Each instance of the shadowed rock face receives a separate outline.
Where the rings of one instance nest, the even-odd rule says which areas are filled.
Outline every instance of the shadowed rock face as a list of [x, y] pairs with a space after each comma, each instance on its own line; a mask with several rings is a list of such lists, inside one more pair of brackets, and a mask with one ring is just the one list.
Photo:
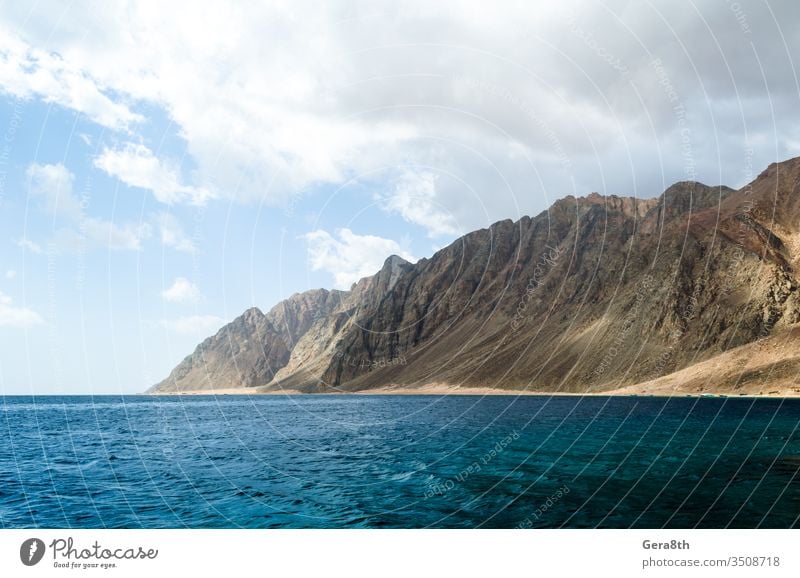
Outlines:
[[392, 385], [413, 387], [435, 382], [461, 386], [584, 392], [604, 391], [651, 380], [781, 331], [800, 321], [800, 307], [795, 270], [800, 256], [800, 159], [772, 165], [741, 191], [684, 181], [671, 186], [659, 198], [643, 200], [593, 194], [581, 198], [565, 197], [537, 217], [503, 221], [464, 236], [429, 258], [412, 265], [393, 255], [374, 276], [360, 280], [348, 292], [317, 290], [291, 296], [265, 315], [253, 308], [207, 339], [153, 390], [160, 392], [255, 386], [260, 391], [297, 390], [311, 392], [364, 390]]

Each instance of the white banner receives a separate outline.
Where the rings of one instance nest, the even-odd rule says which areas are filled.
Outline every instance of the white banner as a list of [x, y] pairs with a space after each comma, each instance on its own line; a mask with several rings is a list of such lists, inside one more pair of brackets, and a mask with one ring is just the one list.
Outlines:
[[309, 576], [354, 578], [443, 576], [576, 576], [580, 572], [590, 576], [800, 576], [798, 533], [790, 530], [634, 530], [164, 530], [4, 530], [0, 532], [0, 576], [108, 576], [113, 578], [151, 576], [230, 576], [256, 574], [260, 576]]

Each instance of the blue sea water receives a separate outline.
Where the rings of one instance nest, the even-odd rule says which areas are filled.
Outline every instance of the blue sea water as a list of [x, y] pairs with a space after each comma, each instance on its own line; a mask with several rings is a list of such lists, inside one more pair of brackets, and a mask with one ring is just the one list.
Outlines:
[[796, 527], [800, 516], [800, 400], [734, 398], [394, 396], [257, 396], [95, 397], [0, 397], [0, 526], [5, 527], [257, 528], [592, 527], [745, 527]]

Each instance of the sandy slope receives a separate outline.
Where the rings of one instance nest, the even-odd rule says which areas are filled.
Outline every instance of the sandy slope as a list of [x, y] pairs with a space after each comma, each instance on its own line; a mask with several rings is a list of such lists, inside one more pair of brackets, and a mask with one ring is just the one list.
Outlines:
[[[356, 392], [331, 389], [325, 393], [334, 394], [367, 395], [599, 395], [640, 395], [681, 396], [704, 395], [800, 397], [800, 324], [772, 336], [730, 350], [660, 378], [608, 391], [583, 392], [512, 390], [484, 387], [466, 387], [440, 382], [433, 382], [417, 387], [403, 385], [374, 388]], [[272, 388], [221, 388], [183, 392], [179, 395], [251, 395], [255, 394], [290, 395], [303, 393], [294, 389], [277, 390]], [[164, 391], [162, 395], [175, 395]]]
[[[330, 394], [369, 395], [516, 395], [637, 395], [682, 396], [705, 395], [800, 397], [800, 325], [773, 336], [728, 351], [679, 371], [657, 379], [609, 391], [587, 393], [577, 392], [546, 392], [526, 390], [517, 391], [485, 387], [465, 387], [439, 382], [426, 384], [418, 387], [390, 386], [356, 392], [330, 390]], [[187, 392], [180, 395], [248, 395], [257, 394], [280, 395], [292, 395], [302, 393], [293, 389], [280, 390], [257, 388], [227, 388]], [[164, 395], [174, 395], [165, 391]]]
[[800, 327], [796, 326], [778, 334], [730, 350], [704, 361], [660, 378], [617, 389], [607, 393], [619, 395], [685, 395], [709, 393], [724, 395], [749, 395], [800, 396]]

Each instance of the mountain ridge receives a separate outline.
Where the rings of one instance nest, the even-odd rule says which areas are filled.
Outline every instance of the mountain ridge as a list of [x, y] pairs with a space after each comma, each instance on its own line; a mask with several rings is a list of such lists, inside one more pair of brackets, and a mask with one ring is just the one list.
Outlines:
[[456, 387], [526, 391], [592, 393], [620, 390], [655, 380], [758, 340], [782, 333], [800, 320], [800, 308], [795, 271], [800, 256], [800, 158], [772, 164], [740, 190], [688, 181], [676, 182], [652, 200], [592, 193], [583, 197], [566, 196], [536, 216], [502, 220], [465, 235], [414, 265], [392, 255], [375, 275], [358, 280], [348, 291], [317, 289], [293, 295], [265, 313], [252, 308], [206, 340], [150, 392], [163, 393], [228, 389], [256, 392], [358, 392], [390, 386], [413, 390], [434, 382]]

